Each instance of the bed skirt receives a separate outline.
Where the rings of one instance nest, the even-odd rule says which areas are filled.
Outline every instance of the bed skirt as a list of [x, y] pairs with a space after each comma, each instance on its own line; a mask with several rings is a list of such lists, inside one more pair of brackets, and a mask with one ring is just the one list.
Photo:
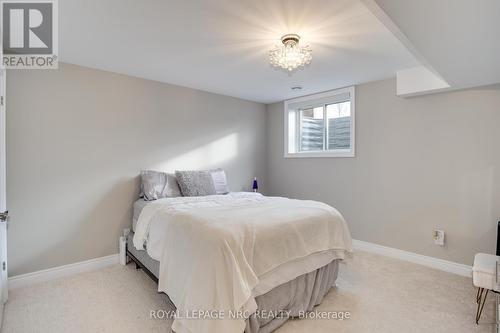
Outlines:
[[[268, 314], [271, 313], [283, 313], [273, 319], [270, 315], [260, 316], [253, 315], [247, 319], [246, 324], [245, 333], [268, 333], [274, 331], [286, 322], [290, 317], [299, 317], [302, 313], [313, 310], [314, 307], [320, 304], [327, 293], [334, 286], [338, 275], [339, 263], [340, 260], [333, 260], [332, 262], [316, 270], [298, 277], [288, 282], [276, 287], [265, 294], [255, 297], [259, 312]], [[127, 245], [127, 253], [132, 260], [139, 266], [144, 269], [149, 276], [157, 282], [159, 273], [159, 262], [149, 257], [146, 251], [139, 251], [135, 249], [132, 243], [133, 234], [128, 236]], [[169, 298], [169, 301], [173, 311], [175, 307]]]
[[[284, 311], [292, 317], [299, 317], [302, 313], [313, 310], [313, 308], [321, 303], [331, 287], [335, 286], [335, 282], [338, 274], [339, 260], [334, 260], [329, 264], [309, 273], [300, 276], [293, 280], [276, 287], [267, 293], [256, 297], [256, 301], [258, 306], [258, 311], [274, 312]], [[247, 320], [245, 333], [266, 333], [274, 331], [286, 322], [290, 318], [287, 316], [281, 316], [277, 318], [269, 319], [265, 316], [258, 318], [254, 315]]]

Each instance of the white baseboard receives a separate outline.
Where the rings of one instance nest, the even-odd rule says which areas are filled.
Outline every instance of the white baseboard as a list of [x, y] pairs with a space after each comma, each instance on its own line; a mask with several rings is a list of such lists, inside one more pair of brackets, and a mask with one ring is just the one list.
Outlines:
[[[56, 279], [57, 279], [110, 266], [119, 263], [119, 255], [115, 254], [109, 256], [92, 259], [80, 262], [39, 271], [16, 276], [9, 278], [9, 289], [14, 289]], [[472, 267], [470, 266], [436, 258], [384, 246], [359, 240], [353, 240], [353, 249], [359, 250], [399, 259], [455, 274], [468, 277], [472, 277]]]
[[418, 254], [398, 249], [388, 247], [376, 244], [358, 240], [353, 240], [353, 247], [354, 249], [399, 259], [447, 272], [467, 277], [472, 277], [472, 267], [467, 265], [445, 260]]
[[75, 263], [43, 270], [11, 277], [8, 280], [8, 285], [9, 289], [14, 289], [39, 283], [47, 281], [61, 278], [106, 267], [119, 263], [119, 257], [118, 253], [113, 255], [97, 258]]

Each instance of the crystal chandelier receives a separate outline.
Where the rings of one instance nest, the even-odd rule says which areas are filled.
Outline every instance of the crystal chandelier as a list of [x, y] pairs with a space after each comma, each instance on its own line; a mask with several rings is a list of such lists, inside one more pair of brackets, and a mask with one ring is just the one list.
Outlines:
[[311, 62], [312, 58], [312, 51], [309, 46], [300, 46], [299, 43], [300, 37], [296, 34], [286, 34], [281, 39], [283, 45], [277, 46], [273, 49], [269, 51], [270, 62], [273, 66], [282, 68], [290, 72], [300, 67], [303, 67]]

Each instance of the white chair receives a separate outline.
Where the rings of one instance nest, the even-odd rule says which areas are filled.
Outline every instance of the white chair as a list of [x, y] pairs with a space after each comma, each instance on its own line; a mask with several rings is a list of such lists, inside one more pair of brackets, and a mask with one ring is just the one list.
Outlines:
[[498, 294], [499, 289], [498, 278], [498, 267], [500, 260], [500, 256], [482, 253], [479, 253], [475, 255], [473, 267], [473, 282], [474, 286], [478, 287], [478, 292], [476, 298], [477, 307], [476, 318], [476, 324], [479, 324], [479, 322], [489, 291], [491, 291]]

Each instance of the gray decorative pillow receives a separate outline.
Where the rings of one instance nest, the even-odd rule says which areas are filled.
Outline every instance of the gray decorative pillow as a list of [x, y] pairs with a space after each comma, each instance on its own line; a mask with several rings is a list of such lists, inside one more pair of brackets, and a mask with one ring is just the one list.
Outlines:
[[176, 171], [175, 174], [180, 188], [183, 196], [199, 196], [212, 195], [216, 194], [214, 185], [210, 171]]
[[141, 173], [141, 196], [147, 201], [157, 200], [158, 199], [168, 197], [177, 197], [182, 195], [180, 190], [176, 179], [174, 175], [163, 172], [156, 171], [150, 170], [142, 170]]
[[226, 175], [224, 170], [219, 168], [220, 169], [210, 170], [210, 171], [214, 185], [216, 193], [216, 194], [221, 195], [229, 193], [229, 188], [228, 188]]

